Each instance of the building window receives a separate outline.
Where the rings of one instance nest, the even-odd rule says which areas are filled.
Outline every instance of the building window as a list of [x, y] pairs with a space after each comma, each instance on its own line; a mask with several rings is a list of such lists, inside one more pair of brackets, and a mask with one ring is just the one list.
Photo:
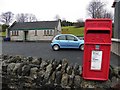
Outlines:
[[44, 32], [45, 37], [47, 34], [45, 29]]
[[19, 35], [19, 31], [12, 31], [12, 36], [18, 36]]
[[53, 30], [50, 30], [50, 35], [53, 35]]
[[37, 30], [35, 30], [35, 36], [37, 36]]
[[47, 30], [47, 35], [49, 35], [49, 30]]
[[44, 30], [44, 35], [47, 36], [53, 36], [53, 30]]

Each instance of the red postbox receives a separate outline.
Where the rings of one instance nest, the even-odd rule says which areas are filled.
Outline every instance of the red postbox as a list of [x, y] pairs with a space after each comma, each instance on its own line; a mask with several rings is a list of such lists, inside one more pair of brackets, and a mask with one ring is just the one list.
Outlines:
[[84, 42], [84, 53], [83, 68], [83, 72], [82, 74], [84, 79], [95, 80], [108, 80], [109, 71], [110, 55], [111, 44], [112, 28], [112, 20], [108, 19], [87, 19], [85, 23], [84, 40], [85, 44]]

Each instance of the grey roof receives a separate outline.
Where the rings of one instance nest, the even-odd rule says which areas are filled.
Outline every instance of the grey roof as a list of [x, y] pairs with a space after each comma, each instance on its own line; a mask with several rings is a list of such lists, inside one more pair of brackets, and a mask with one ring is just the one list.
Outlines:
[[39, 29], [37, 30], [46, 29], [56, 29], [54, 28], [58, 26], [58, 21], [37, 21], [35, 22], [15, 22], [8, 28], [11, 30], [36, 30]]

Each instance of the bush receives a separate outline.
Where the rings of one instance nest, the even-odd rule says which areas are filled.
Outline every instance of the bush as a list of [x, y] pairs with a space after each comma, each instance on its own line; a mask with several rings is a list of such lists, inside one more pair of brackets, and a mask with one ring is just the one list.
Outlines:
[[9, 26], [10, 25], [3, 24], [2, 27], [2, 32], [5, 32], [6, 30]]

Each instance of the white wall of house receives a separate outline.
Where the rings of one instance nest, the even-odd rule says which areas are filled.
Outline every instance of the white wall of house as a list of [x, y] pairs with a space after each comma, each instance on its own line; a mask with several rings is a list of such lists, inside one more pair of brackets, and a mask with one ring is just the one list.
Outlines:
[[[28, 38], [26, 38], [30, 41], [45, 40], [52, 40], [53, 36], [45, 36], [44, 34], [44, 30], [37, 30], [37, 35], [35, 35], [35, 30], [30, 30], [28, 34]], [[54, 30], [53, 31], [54, 33]]]
[[19, 34], [18, 36], [14, 36], [12, 35], [12, 31], [10, 31], [10, 35], [11, 41], [16, 41], [16, 40], [20, 41], [24, 40], [24, 32], [23, 31], [19, 31], [18, 30]]
[[[37, 35], [35, 35], [35, 30], [28, 30], [28, 35], [27, 33], [26, 39], [29, 41], [35, 41], [44, 40], [48, 41], [52, 40], [53, 36], [54, 38], [54, 30], [52, 30], [52, 33], [53, 35], [44, 35], [44, 30], [37, 30]], [[18, 33], [20, 34], [18, 36], [14, 36], [12, 35], [12, 31], [10, 31], [11, 42], [12, 41], [21, 41], [25, 40], [25, 35], [24, 31], [19, 31]]]

